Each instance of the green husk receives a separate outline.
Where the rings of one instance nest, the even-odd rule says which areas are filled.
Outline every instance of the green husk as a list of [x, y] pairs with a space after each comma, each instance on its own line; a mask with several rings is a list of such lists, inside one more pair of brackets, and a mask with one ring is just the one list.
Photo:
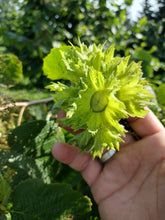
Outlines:
[[[82, 151], [87, 150], [92, 154], [93, 158], [97, 156], [101, 157], [104, 149], [115, 149], [119, 150], [119, 143], [123, 141], [121, 137], [123, 137], [127, 131], [123, 125], [119, 123], [121, 119], [127, 118], [130, 116], [135, 117], [143, 117], [147, 112], [144, 108], [144, 106], [148, 105], [152, 96], [145, 88], [148, 84], [144, 78], [142, 78], [141, 62], [129, 62], [130, 57], [114, 57], [114, 45], [104, 50], [104, 45], [97, 45], [93, 44], [88, 47], [84, 44], [80, 42], [78, 47], [71, 45], [52, 49], [49, 55], [45, 57], [43, 68], [45, 74], [50, 80], [58, 80], [47, 87], [55, 93], [54, 98], [55, 102], [55, 106], [66, 111], [66, 118], [59, 120], [66, 126], [71, 126], [73, 130], [85, 129], [82, 133], [75, 137], [77, 144]], [[64, 83], [58, 81], [62, 79]]]

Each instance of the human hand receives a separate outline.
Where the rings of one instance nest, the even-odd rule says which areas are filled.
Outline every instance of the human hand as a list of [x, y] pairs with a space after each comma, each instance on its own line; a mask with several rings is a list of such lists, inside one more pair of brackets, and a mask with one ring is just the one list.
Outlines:
[[104, 164], [98, 159], [93, 160], [90, 154], [86, 152], [79, 154], [79, 148], [63, 143], [56, 143], [52, 149], [53, 156], [58, 160], [68, 165], [74, 169], [80, 171], [83, 177], [91, 188], [91, 191], [95, 200], [98, 205], [99, 212], [102, 220], [165, 220], [165, 213], [164, 209], [165, 205], [165, 129], [153, 113], [150, 111], [143, 119], [137, 118], [131, 118], [128, 120], [130, 125], [133, 129], [142, 139], [136, 142], [133, 137], [129, 135], [126, 136], [125, 143], [122, 143], [120, 147], [120, 151]]

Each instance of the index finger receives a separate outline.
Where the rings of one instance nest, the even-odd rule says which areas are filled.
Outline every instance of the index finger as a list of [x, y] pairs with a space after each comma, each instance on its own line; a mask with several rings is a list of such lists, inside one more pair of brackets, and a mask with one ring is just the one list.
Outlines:
[[145, 116], [144, 118], [129, 118], [127, 119], [129, 123], [132, 128], [136, 133], [138, 135], [141, 137], [144, 137], [149, 136], [162, 131], [165, 129], [164, 127], [155, 115], [150, 109], [146, 107], [145, 109], [149, 111]]

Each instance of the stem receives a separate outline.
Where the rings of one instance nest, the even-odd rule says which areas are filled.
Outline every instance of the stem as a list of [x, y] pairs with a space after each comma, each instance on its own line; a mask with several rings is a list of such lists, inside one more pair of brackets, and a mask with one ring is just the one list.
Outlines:
[[34, 100], [26, 102], [21, 102], [11, 103], [4, 106], [2, 106], [0, 107], [0, 111], [2, 111], [9, 108], [18, 107], [22, 107], [20, 111], [19, 117], [18, 120], [18, 126], [20, 125], [22, 120], [23, 114], [27, 106], [38, 104], [46, 103], [54, 100], [54, 97], [49, 97], [51, 98], [42, 99], [38, 100]]
[[21, 125], [21, 121], [22, 121], [23, 114], [26, 108], [26, 106], [23, 106], [20, 111], [20, 113], [18, 119], [17, 126], [20, 126]]
[[39, 100], [35, 100], [26, 102], [21, 102], [11, 103], [4, 106], [2, 106], [0, 107], [0, 111], [2, 111], [8, 108], [12, 108], [16, 106], [17, 107], [21, 107], [25, 106], [25, 107], [36, 104], [46, 103], [52, 101], [53, 101], [54, 98], [52, 97], [48, 98]]

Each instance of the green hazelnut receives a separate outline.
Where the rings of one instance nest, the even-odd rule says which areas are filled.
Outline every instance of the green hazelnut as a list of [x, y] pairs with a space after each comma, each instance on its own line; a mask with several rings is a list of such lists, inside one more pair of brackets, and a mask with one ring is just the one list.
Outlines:
[[108, 98], [107, 93], [103, 90], [102, 90], [95, 92], [92, 96], [90, 102], [90, 106], [93, 112], [98, 113], [104, 111], [106, 109], [108, 102]]

